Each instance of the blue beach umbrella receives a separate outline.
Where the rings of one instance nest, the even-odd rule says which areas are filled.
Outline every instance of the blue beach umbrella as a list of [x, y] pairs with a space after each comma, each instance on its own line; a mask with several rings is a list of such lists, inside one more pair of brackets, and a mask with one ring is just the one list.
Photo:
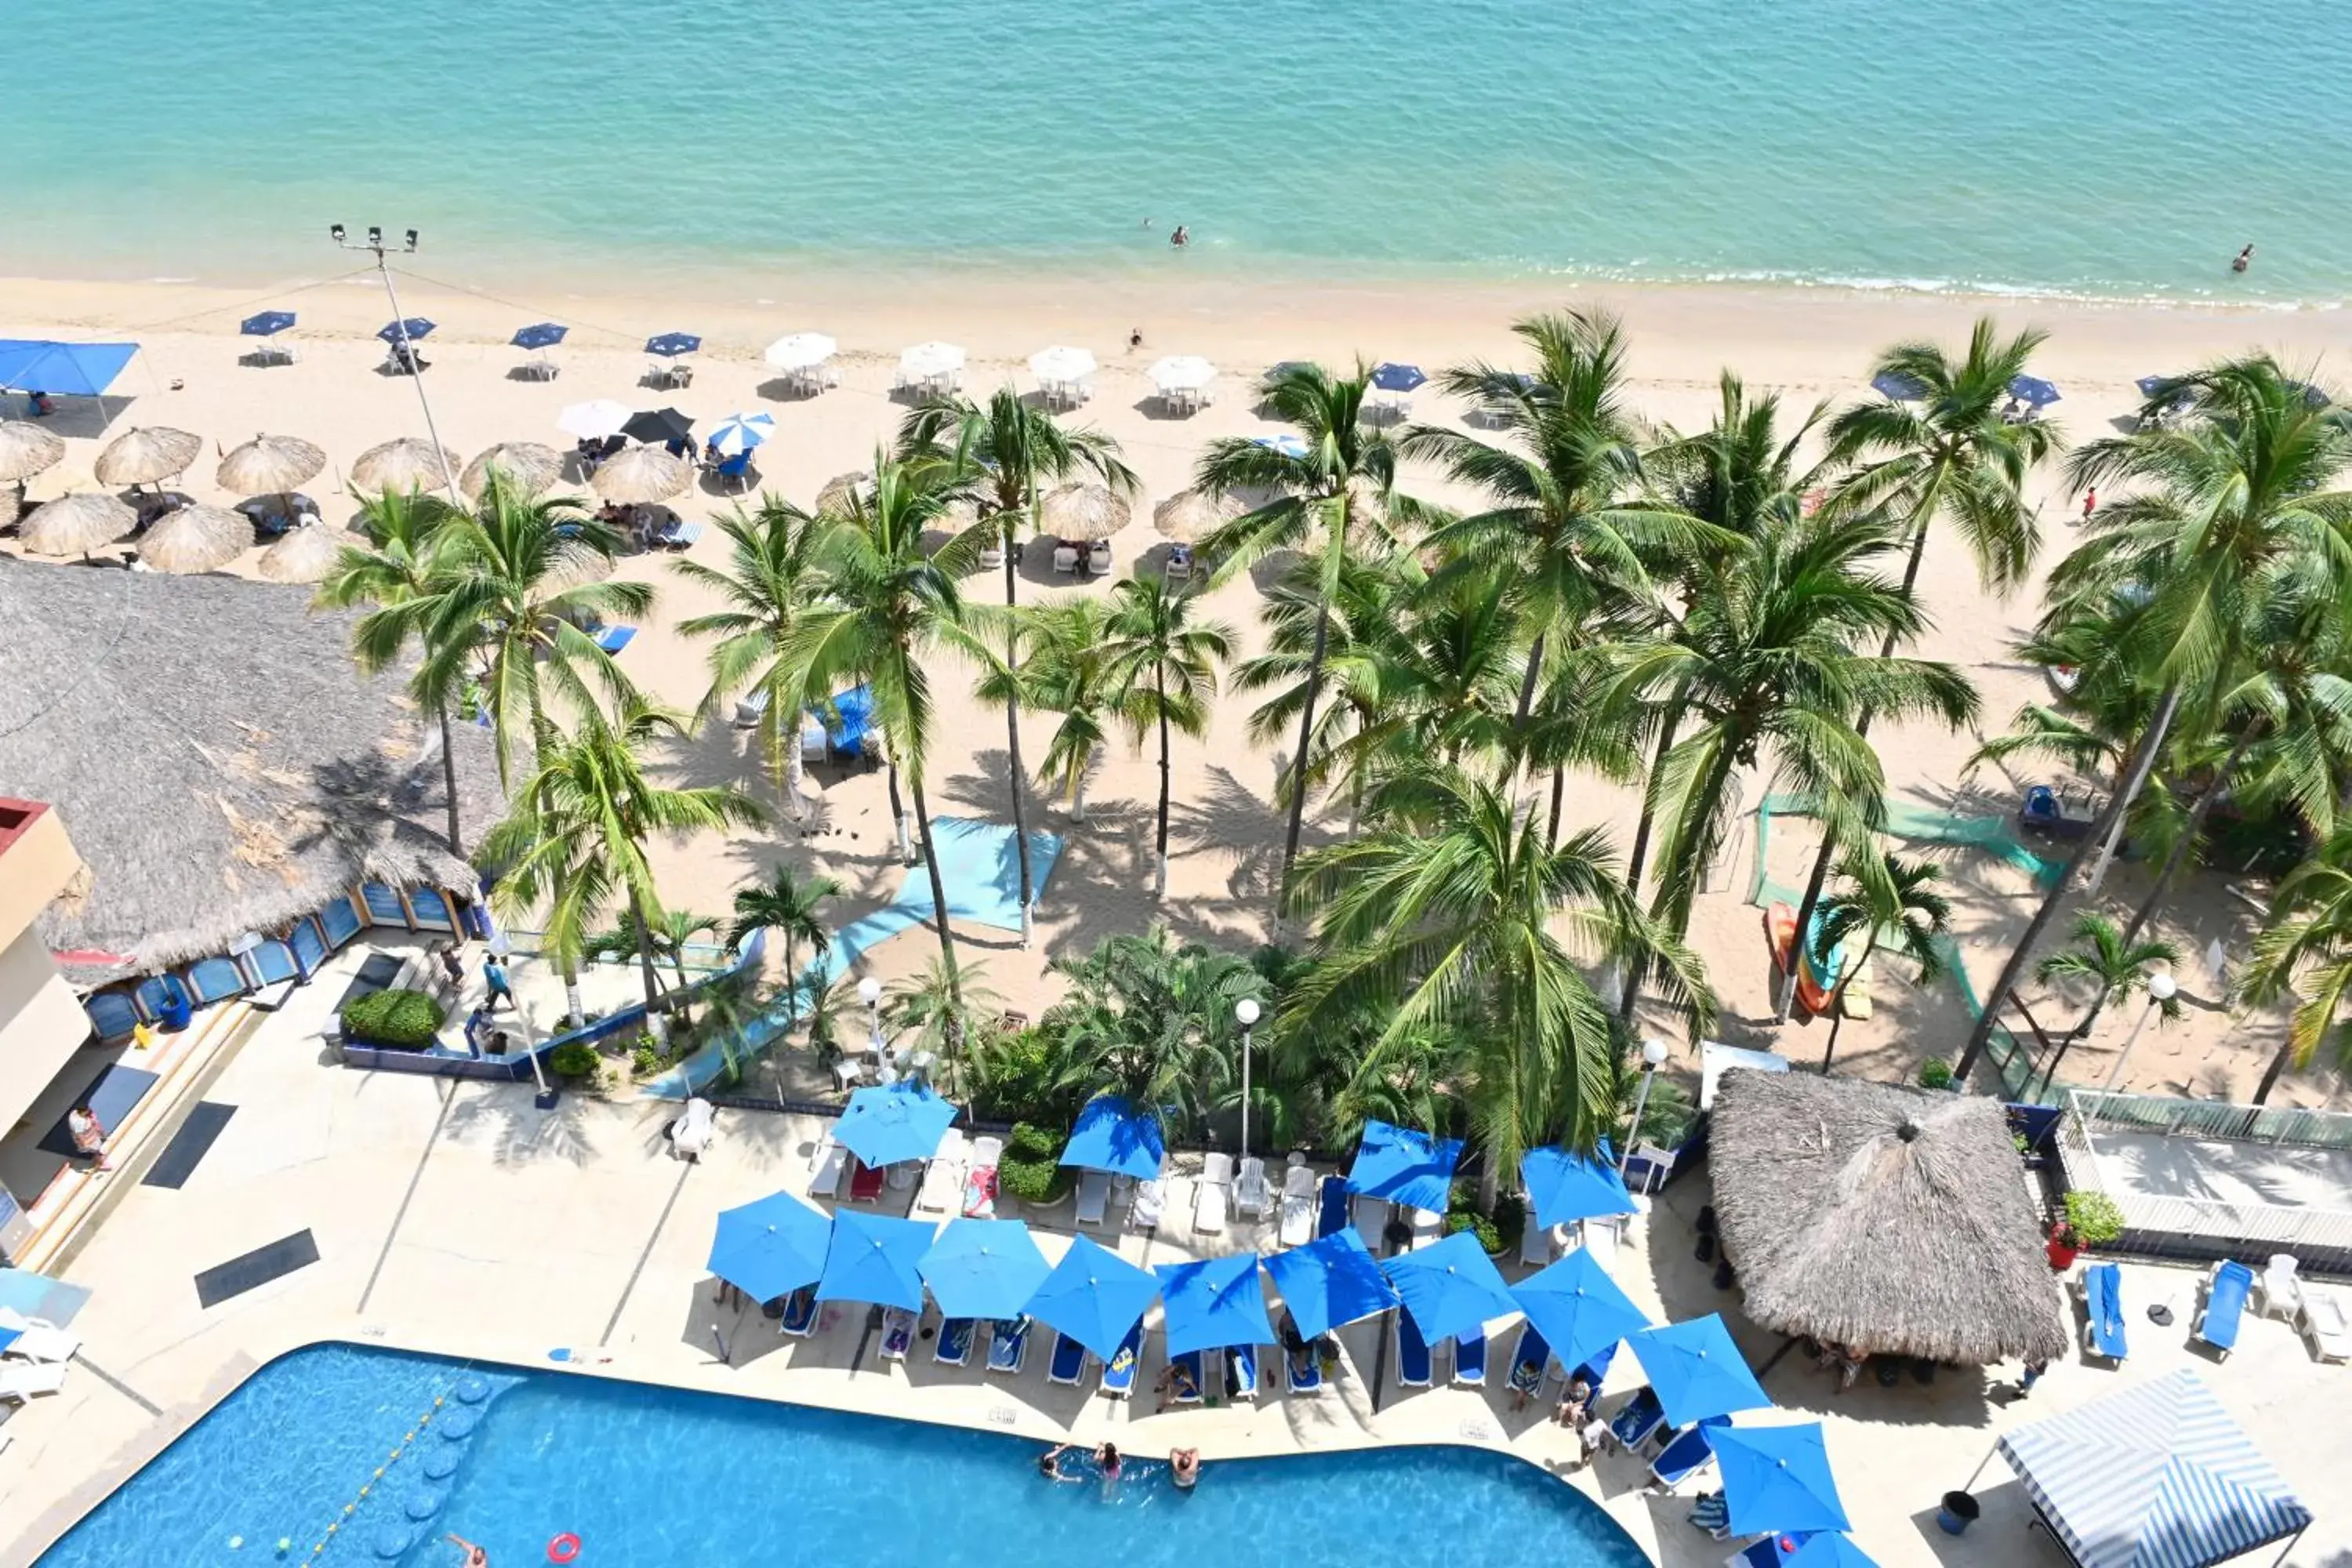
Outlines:
[[1534, 1150], [1522, 1158], [1521, 1172], [1523, 1185], [1536, 1210], [1536, 1223], [1546, 1228], [1584, 1218], [1635, 1213], [1635, 1204], [1615, 1167], [1608, 1142], [1601, 1142], [1594, 1157], [1554, 1147]]
[[1731, 1532], [1738, 1535], [1845, 1530], [1851, 1527], [1826, 1457], [1821, 1423], [1809, 1422], [1785, 1426], [1716, 1428], [1709, 1433], [1709, 1444], [1717, 1457]]
[[925, 1288], [919, 1266], [933, 1243], [934, 1226], [901, 1217], [846, 1209], [837, 1212], [815, 1294], [819, 1300], [848, 1300], [919, 1311], [923, 1304]]
[[1156, 1277], [1082, 1236], [1071, 1247], [1028, 1302], [1025, 1310], [1030, 1317], [1068, 1336], [1108, 1363], [1160, 1291]]
[[823, 1272], [833, 1223], [826, 1215], [788, 1193], [780, 1192], [766, 1198], [719, 1213], [707, 1266], [709, 1271], [759, 1301], [773, 1300], [817, 1279]]
[[2009, 385], [2011, 394], [2032, 407], [2041, 408], [2062, 400], [2062, 395], [2053, 383], [2042, 378], [2027, 374], [2014, 376]]
[[869, 1166], [931, 1158], [959, 1110], [926, 1085], [908, 1079], [890, 1084], [860, 1088], [852, 1096], [834, 1131], [835, 1142]]
[[1441, 1215], [1449, 1205], [1452, 1177], [1463, 1146], [1460, 1140], [1440, 1138], [1374, 1120], [1365, 1122], [1358, 1152], [1346, 1182], [1348, 1190]]
[[242, 321], [239, 329], [242, 335], [268, 337], [290, 328], [296, 324], [297, 317], [295, 312], [279, 310], [273, 310], [261, 312]]
[[982, 1319], [1012, 1319], [1021, 1312], [1051, 1271], [1025, 1225], [1017, 1220], [951, 1219], [920, 1261], [919, 1270], [944, 1316]]
[[1678, 1427], [1743, 1410], [1769, 1407], [1770, 1404], [1717, 1313], [1705, 1317], [1635, 1333], [1626, 1340], [1657, 1394], [1669, 1423]]
[[662, 357], [675, 357], [693, 353], [698, 350], [702, 341], [698, 335], [684, 332], [673, 331], [657, 335], [648, 339], [645, 345], [645, 352]]
[[1799, 1546], [1794, 1554], [1783, 1558], [1782, 1568], [1878, 1568], [1878, 1564], [1843, 1534], [1825, 1532], [1811, 1536]]
[[1509, 1289], [1513, 1300], [1541, 1333], [1563, 1366], [1580, 1367], [1631, 1335], [1641, 1333], [1651, 1326], [1644, 1313], [1628, 1298], [1591, 1251], [1579, 1248]]
[[512, 345], [529, 350], [537, 350], [561, 343], [568, 334], [568, 327], [560, 323], [541, 322], [522, 327], [514, 333], [510, 341]]
[[413, 342], [424, 339], [436, 330], [436, 323], [426, 318], [415, 317], [390, 322], [379, 330], [376, 337], [388, 343], [397, 343], [404, 339]]
[[1401, 1300], [1352, 1225], [1306, 1246], [1283, 1249], [1265, 1258], [1265, 1265], [1302, 1339], [1314, 1340], [1339, 1327], [1368, 1318], [1398, 1304]]
[[2175, 377], [2158, 375], [2139, 377], [2135, 384], [2144, 398], [2153, 399], [2162, 394], [2177, 381]]
[[1418, 365], [1384, 362], [1372, 371], [1371, 383], [1376, 389], [1394, 393], [1410, 393], [1426, 383], [1428, 377]]
[[1095, 1099], [1083, 1107], [1058, 1163], [1149, 1180], [1159, 1176], [1164, 1158], [1163, 1135], [1157, 1117], [1119, 1098], [1105, 1095]]
[[1871, 386], [1883, 395], [1895, 402], [1917, 400], [1926, 395], [1927, 388], [1923, 383], [1911, 376], [1897, 372], [1882, 372], [1872, 379]]
[[708, 443], [725, 457], [735, 457], [761, 446], [774, 434], [774, 422], [772, 416], [764, 412], [736, 413], [721, 423], [709, 435]]
[[1309, 454], [1309, 447], [1303, 438], [1294, 434], [1286, 434], [1254, 438], [1252, 443], [1295, 459], [1303, 459]]
[[1172, 1356], [1197, 1351], [1241, 1345], [1269, 1344], [1276, 1342], [1259, 1277], [1259, 1258], [1252, 1252], [1205, 1260], [1159, 1266], [1155, 1270], [1162, 1296], [1168, 1353]]
[[1457, 1232], [1434, 1244], [1387, 1258], [1381, 1264], [1426, 1342], [1433, 1346], [1477, 1330], [1488, 1321], [1515, 1314], [1521, 1310], [1473, 1233]]

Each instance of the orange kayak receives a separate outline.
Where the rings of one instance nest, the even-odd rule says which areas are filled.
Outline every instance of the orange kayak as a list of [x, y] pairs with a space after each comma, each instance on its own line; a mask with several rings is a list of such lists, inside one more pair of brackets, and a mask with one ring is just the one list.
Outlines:
[[[1775, 901], [1764, 912], [1764, 925], [1776, 973], [1784, 977], [1789, 972], [1795, 931], [1795, 910], [1786, 903]], [[1810, 963], [1798, 965], [1797, 1005], [1811, 1016], [1827, 1012], [1830, 998], [1825, 989], [1817, 982]]]

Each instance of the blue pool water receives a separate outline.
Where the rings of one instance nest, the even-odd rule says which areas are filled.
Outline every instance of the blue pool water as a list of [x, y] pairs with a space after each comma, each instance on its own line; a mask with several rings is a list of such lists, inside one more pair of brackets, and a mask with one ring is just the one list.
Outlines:
[[[1036, 1446], [1013, 1437], [543, 1373], [485, 1368], [358, 1347], [327, 1346], [297, 1352], [265, 1368], [41, 1557], [39, 1568], [260, 1568], [278, 1563], [428, 1568], [455, 1561], [441, 1535], [450, 1530], [485, 1545], [498, 1568], [540, 1564], [558, 1532], [580, 1537], [579, 1568], [767, 1568], [788, 1563], [838, 1568], [969, 1568], [1019, 1561], [1029, 1568], [1152, 1568], [1217, 1561], [1366, 1567], [1521, 1561], [1534, 1549], [1551, 1568], [1638, 1568], [1645, 1560], [1593, 1504], [1519, 1460], [1474, 1449], [1424, 1448], [1211, 1465], [1194, 1495], [1174, 1493], [1160, 1465], [1139, 1465], [1112, 1498], [1092, 1485], [1050, 1485], [1034, 1475]], [[310, 1551], [365, 1483], [372, 1490], [315, 1560]], [[388, 1467], [385, 1460], [437, 1398], [441, 1411]], [[478, 1412], [478, 1423], [458, 1440], [436, 1434], [468, 1425], [457, 1411]]]
[[[173, 0], [29, 0], [8, 9], [9, 97], [0, 265], [202, 276], [329, 272], [328, 221], [425, 228], [432, 272], [461, 281], [595, 270], [680, 288], [710, 272], [780, 296], [796, 268], [932, 262], [1113, 268], [1754, 279], [2338, 301], [2352, 292], [2352, 210], [2338, 187], [2352, 133], [2352, 30], [2337, 0], [2275, 0], [2256, 9], [2200, 0], [1458, 0], [1408, 6], [1298, 0], [811, 0], [766, 6], [604, 0], [260, 0], [224, 6]], [[2233, 279], [2226, 262], [2249, 239], [2261, 246], [2253, 271]], [[1176, 258], [1163, 237], [1181, 220], [1199, 243]]]

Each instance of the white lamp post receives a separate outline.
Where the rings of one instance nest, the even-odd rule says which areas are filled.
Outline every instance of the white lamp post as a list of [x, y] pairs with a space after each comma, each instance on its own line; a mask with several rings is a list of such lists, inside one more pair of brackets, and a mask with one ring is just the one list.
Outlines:
[[[388, 296], [397, 346], [413, 368], [416, 364], [414, 342], [407, 337], [405, 323], [388, 263], [389, 246], [384, 241], [381, 226], [370, 226], [364, 243], [348, 239], [346, 226], [339, 223], [331, 226], [331, 240], [341, 248], [372, 254]], [[452, 503], [462, 509], [465, 503], [445, 447], [441, 445], [421, 369], [411, 374], [425, 420], [427, 435], [435, 447]], [[405, 231], [404, 251], [412, 255], [418, 249], [419, 232], [413, 228]]]
[[1243, 1029], [1242, 1053], [1242, 1089], [1240, 1139], [1240, 1158], [1247, 1158], [1247, 1133], [1250, 1090], [1250, 1060], [1253, 1026], [1260, 1016], [1260, 1007], [1255, 1000], [1244, 997], [1236, 1004], [1235, 1016]]
[[2124, 1071], [2133, 1047], [2150, 1017], [2177, 994], [2177, 984], [2168, 972], [2158, 972], [2149, 975], [2147, 986], [2147, 1003], [2127, 1038], [2121, 1053], [2102, 1090], [2102, 1094], [2113, 1092]]
[[1632, 1123], [1626, 1131], [1617, 1169], [1621, 1178], [1627, 1167], [1656, 1070], [1662, 1066], [1668, 1055], [1668, 1048], [1663, 1040], [1649, 1037], [1642, 1046], [1643, 1074]]
[[878, 1005], [882, 993], [882, 986], [877, 979], [869, 975], [860, 981], [857, 990], [858, 997], [869, 1009], [869, 1043], [878, 1060], [883, 1049], [883, 1039], [878, 1018]]

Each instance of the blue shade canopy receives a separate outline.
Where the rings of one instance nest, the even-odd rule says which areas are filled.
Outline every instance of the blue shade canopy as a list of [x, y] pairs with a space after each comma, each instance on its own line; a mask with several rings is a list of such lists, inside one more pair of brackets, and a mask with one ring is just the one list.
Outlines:
[[1164, 1141], [1157, 1116], [1114, 1096], [1099, 1096], [1084, 1106], [1058, 1163], [1151, 1180], [1160, 1174], [1164, 1157]]
[[649, 338], [645, 345], [645, 352], [662, 357], [674, 357], [696, 352], [703, 342], [698, 335], [679, 331], [671, 331]]
[[1310, 1340], [1395, 1306], [1401, 1300], [1353, 1226], [1345, 1226], [1308, 1245], [1282, 1250], [1267, 1256], [1264, 1262], [1301, 1337]]
[[1069, 1336], [1105, 1361], [1108, 1361], [1160, 1291], [1156, 1276], [1129, 1262], [1086, 1237], [1078, 1237], [1029, 1301], [1025, 1310], [1032, 1318]]
[[856, 754], [861, 748], [871, 727], [873, 701], [871, 686], [862, 684], [835, 695], [831, 700], [829, 710], [812, 710], [825, 725], [828, 746], [835, 752]]
[[1616, 1171], [1608, 1144], [1604, 1142], [1592, 1158], [1555, 1147], [1535, 1150], [1523, 1157], [1521, 1167], [1522, 1184], [1536, 1208], [1536, 1223], [1544, 1228], [1584, 1218], [1632, 1214], [1636, 1207], [1622, 1177]]
[[1884, 396], [1897, 402], [1916, 400], [1926, 396], [1927, 387], [1914, 377], [1895, 372], [1882, 372], [1872, 379], [1871, 386]]
[[1295, 459], [1303, 459], [1308, 456], [1309, 448], [1303, 437], [1288, 433], [1281, 435], [1251, 438], [1254, 444]]
[[541, 322], [522, 327], [516, 331], [510, 341], [514, 346], [533, 350], [549, 347], [562, 342], [568, 334], [568, 327], [560, 323]]
[[1448, 1209], [1452, 1177], [1463, 1146], [1460, 1140], [1437, 1138], [1376, 1121], [1367, 1121], [1347, 1182], [1349, 1190], [1441, 1215]]
[[837, 1212], [815, 1295], [819, 1300], [847, 1300], [919, 1311], [923, 1304], [925, 1287], [919, 1267], [933, 1243], [934, 1225], [894, 1216], [845, 1209]]
[[1588, 1363], [1625, 1338], [1649, 1329], [1649, 1321], [1591, 1252], [1580, 1247], [1509, 1289], [1512, 1298], [1547, 1340], [1562, 1365], [1572, 1369]]
[[829, 1216], [787, 1193], [780, 1192], [766, 1198], [719, 1213], [708, 1263], [709, 1270], [758, 1301], [770, 1301], [818, 1279], [824, 1269], [832, 1226]]
[[1827, 1459], [1821, 1423], [1810, 1422], [1786, 1426], [1713, 1428], [1708, 1438], [1718, 1463], [1731, 1532], [1736, 1535], [1843, 1531], [1851, 1527]]
[[1518, 1303], [1508, 1293], [1502, 1278], [1471, 1232], [1457, 1232], [1433, 1244], [1385, 1259], [1381, 1264], [1426, 1342], [1432, 1346], [1477, 1330], [1486, 1321], [1519, 1312]]
[[1398, 393], [1409, 393], [1425, 384], [1428, 378], [1423, 371], [1417, 365], [1384, 361], [1373, 370], [1371, 384], [1379, 390]]
[[295, 312], [273, 309], [242, 320], [239, 329], [242, 335], [270, 336], [296, 325], [297, 317]]
[[1717, 1313], [1705, 1317], [1633, 1334], [1627, 1341], [1658, 1396], [1670, 1424], [1678, 1427], [1743, 1410], [1769, 1407], [1770, 1404]]
[[936, 1152], [942, 1138], [958, 1115], [958, 1109], [926, 1085], [910, 1079], [887, 1085], [861, 1088], [853, 1094], [833, 1133], [836, 1142], [867, 1165], [885, 1165], [903, 1161], [929, 1159]]
[[436, 323], [425, 318], [415, 317], [389, 322], [378, 331], [377, 338], [389, 343], [396, 343], [404, 338], [411, 342], [425, 338], [436, 330]]
[[2183, 1368], [2007, 1434], [1996, 1445], [2042, 1516], [2082, 1568], [2203, 1568], [2300, 1532], [2314, 1517], [2192, 1370]]
[[1878, 1568], [1878, 1564], [1843, 1534], [1824, 1532], [1811, 1537], [1801, 1544], [1794, 1554], [1784, 1559], [1782, 1568]]
[[737, 413], [720, 423], [708, 437], [708, 444], [724, 457], [734, 457], [759, 447], [773, 435], [774, 422], [772, 416], [764, 412]]
[[2062, 395], [2053, 383], [2042, 378], [2027, 374], [2021, 374], [2012, 378], [2008, 387], [2012, 395], [2036, 408], [2049, 405], [2062, 400]]
[[1259, 1258], [1253, 1252], [1201, 1261], [1159, 1266], [1155, 1270], [1162, 1296], [1168, 1353], [1172, 1356], [1204, 1350], [1276, 1342], [1259, 1277]]
[[950, 1222], [920, 1261], [919, 1270], [943, 1316], [1009, 1320], [1021, 1313], [1051, 1270], [1024, 1224], [1018, 1221], [959, 1218]]
[[96, 396], [102, 395], [139, 349], [136, 343], [71, 343], [43, 340], [0, 339], [0, 386], [25, 391], [41, 391], [62, 395]]

